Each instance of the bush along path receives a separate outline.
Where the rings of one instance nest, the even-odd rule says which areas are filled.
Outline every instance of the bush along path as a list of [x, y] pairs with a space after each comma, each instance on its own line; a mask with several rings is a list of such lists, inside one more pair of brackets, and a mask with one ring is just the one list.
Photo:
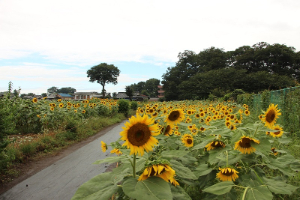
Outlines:
[[25, 200], [54, 199], [58, 199], [62, 200], [67, 199], [71, 199], [80, 185], [97, 175], [106, 171], [108, 164], [96, 165], [92, 164], [95, 160], [104, 159], [109, 155], [109, 151], [104, 154], [101, 150], [101, 141], [113, 142], [120, 138], [120, 132], [125, 121], [121, 122], [108, 128], [102, 132], [97, 134], [104, 134], [93, 141], [82, 147], [46, 168], [11, 188], [11, 189], [0, 195], [0, 199], [7, 200], [21, 199]]

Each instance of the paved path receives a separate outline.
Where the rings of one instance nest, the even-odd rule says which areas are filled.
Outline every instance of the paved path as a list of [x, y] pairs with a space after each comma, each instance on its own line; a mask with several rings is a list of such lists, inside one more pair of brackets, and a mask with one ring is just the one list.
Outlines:
[[101, 149], [101, 140], [109, 144], [115, 141], [121, 136], [119, 134], [125, 123], [121, 123], [116, 126], [105, 134], [96, 139], [85, 146], [82, 147], [34, 175], [20, 183], [1, 195], [0, 196], [0, 200], [70, 200], [80, 185], [89, 180], [93, 177], [105, 171], [108, 165], [108, 164], [93, 165], [92, 163], [108, 156], [111, 149], [109, 146], [107, 153], [103, 153]]

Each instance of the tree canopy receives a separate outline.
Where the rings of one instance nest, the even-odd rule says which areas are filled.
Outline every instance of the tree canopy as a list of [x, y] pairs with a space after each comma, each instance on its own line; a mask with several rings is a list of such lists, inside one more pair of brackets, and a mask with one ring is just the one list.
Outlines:
[[143, 81], [136, 83], [130, 85], [129, 87], [131, 87], [133, 91], [137, 91], [141, 94], [143, 94], [152, 97], [157, 97], [158, 95], [158, 85], [160, 84], [160, 80], [155, 78], [151, 78], [144, 82]]
[[210, 93], [214, 93], [218, 95], [223, 95], [236, 89], [241, 89], [247, 92], [258, 92], [267, 89], [278, 89], [295, 85], [296, 81], [300, 82], [300, 52], [295, 52], [295, 48], [280, 44], [275, 44], [271, 45], [264, 42], [260, 42], [252, 46], [242, 46], [233, 51], [226, 52], [222, 49], [211, 47], [200, 52], [198, 54], [192, 51], [185, 51], [179, 54], [175, 67], [169, 67], [166, 72], [162, 77], [162, 82], [165, 93], [166, 100], [200, 99], [207, 98]]
[[98, 81], [96, 82], [102, 85], [102, 94], [104, 98], [105, 96], [105, 84], [111, 83], [115, 85], [117, 84], [117, 79], [120, 73], [120, 70], [112, 64], [108, 65], [107, 63], [101, 63], [101, 64], [94, 66], [90, 69], [87, 72], [87, 77], [89, 77], [91, 79], [88, 81], [93, 82]]

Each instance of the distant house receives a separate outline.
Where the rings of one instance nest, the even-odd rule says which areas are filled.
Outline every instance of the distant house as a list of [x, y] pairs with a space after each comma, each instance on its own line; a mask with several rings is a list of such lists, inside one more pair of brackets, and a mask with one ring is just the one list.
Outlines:
[[48, 94], [47, 97], [48, 100], [52, 100], [59, 99], [59, 97], [57, 93], [50, 93], [52, 94]]
[[74, 100], [87, 100], [93, 98], [102, 98], [102, 95], [100, 95], [96, 92], [75, 92], [74, 95], [75, 95]]
[[164, 92], [166, 91], [164, 91], [162, 86], [160, 85], [158, 85], [158, 98], [160, 98], [164, 97]]
[[[141, 101], [150, 99], [147, 97], [149, 96], [144, 95], [140, 95], [139, 92], [134, 92], [132, 98], [132, 100], [137, 101]], [[117, 99], [130, 99], [129, 96], [127, 96], [126, 92], [117, 92], [119, 93], [116, 95], [117, 96], [113, 98]]]
[[42, 99], [43, 98], [42, 95], [34, 95], [32, 98]]
[[57, 94], [58, 98], [59, 98], [63, 100], [69, 100], [74, 99], [74, 96], [73, 96], [69, 94], [63, 93], [59, 93]]

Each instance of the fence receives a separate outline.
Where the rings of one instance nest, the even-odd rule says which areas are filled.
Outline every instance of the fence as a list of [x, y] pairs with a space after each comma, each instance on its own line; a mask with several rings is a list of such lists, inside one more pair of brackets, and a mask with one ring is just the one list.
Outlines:
[[258, 116], [268, 109], [269, 105], [272, 103], [276, 105], [276, 103], [281, 111], [282, 115], [278, 119], [277, 123], [283, 126], [285, 131], [286, 131], [299, 136], [300, 138], [300, 86], [295, 87], [287, 88], [284, 89], [271, 91], [265, 91], [259, 94], [246, 94], [238, 95], [237, 102], [241, 104], [247, 104], [250, 108], [251, 113]]

